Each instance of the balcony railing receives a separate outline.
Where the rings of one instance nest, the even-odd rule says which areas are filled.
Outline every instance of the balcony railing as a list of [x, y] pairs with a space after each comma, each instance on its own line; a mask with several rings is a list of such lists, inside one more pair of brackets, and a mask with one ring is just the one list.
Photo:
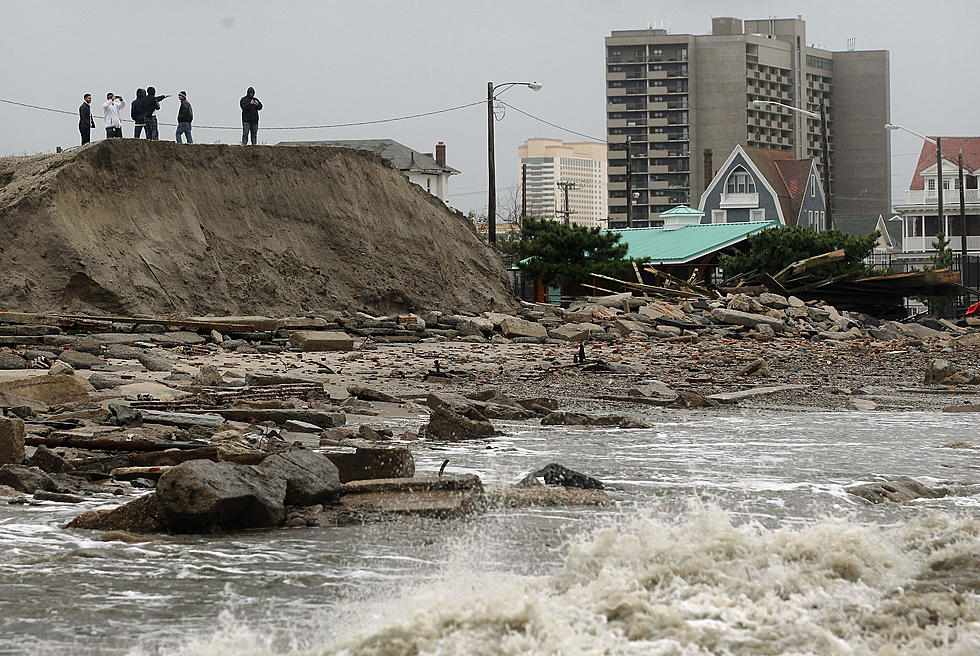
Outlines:
[[[937, 190], [907, 190], [905, 193], [905, 205], [936, 205], [938, 202]], [[958, 207], [959, 199], [959, 189], [944, 189], [943, 202], [944, 209], [948, 209]], [[964, 189], [964, 195], [965, 203], [970, 204], [975, 204], [980, 203], [980, 190], [976, 189]]]
[[721, 196], [720, 207], [725, 208], [741, 208], [748, 207], [753, 208], [758, 207], [759, 201], [759, 197], [758, 193], [725, 193], [723, 192]]

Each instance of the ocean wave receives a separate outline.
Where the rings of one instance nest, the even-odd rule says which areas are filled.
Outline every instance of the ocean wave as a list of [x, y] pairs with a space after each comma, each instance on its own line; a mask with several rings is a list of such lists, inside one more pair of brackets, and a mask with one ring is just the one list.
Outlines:
[[671, 521], [648, 514], [619, 517], [599, 529], [570, 543], [560, 570], [544, 577], [473, 571], [472, 551], [488, 548], [476, 536], [462, 542], [442, 574], [394, 597], [333, 609], [317, 629], [271, 632], [239, 625], [227, 614], [225, 627], [176, 651], [183, 654], [335, 654], [340, 656], [560, 654], [564, 655], [703, 654], [925, 654], [964, 655], [980, 653], [980, 520], [938, 511], [898, 527], [884, 528], [838, 519], [770, 529], [755, 523], [739, 524], [722, 510], [697, 508]]

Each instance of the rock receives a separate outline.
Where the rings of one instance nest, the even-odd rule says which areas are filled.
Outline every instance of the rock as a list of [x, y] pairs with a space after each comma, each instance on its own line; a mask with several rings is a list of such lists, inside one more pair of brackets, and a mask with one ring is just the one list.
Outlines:
[[[317, 434], [322, 433], [324, 429], [320, 426], [313, 423], [290, 419], [285, 422], [284, 426], [287, 431], [302, 433]], [[212, 440], [214, 439], [212, 435]]]
[[640, 316], [652, 321], [663, 318], [666, 315], [651, 305], [646, 305], [639, 308], [638, 313]]
[[643, 384], [629, 390], [627, 394], [631, 396], [637, 396], [671, 402], [678, 398], [678, 393], [661, 381], [654, 380], [652, 381], [645, 381]]
[[162, 355], [148, 351], [145, 351], [140, 353], [137, 359], [148, 371], [155, 372], [169, 372], [172, 368], [172, 364], [169, 359]]
[[755, 330], [762, 336], [768, 338], [773, 338], [776, 336], [775, 332], [771, 326], [764, 323], [760, 323], [755, 326]]
[[518, 405], [539, 414], [546, 414], [559, 408], [559, 403], [557, 399], [546, 397], [536, 397], [532, 398], [522, 399], [516, 401]]
[[786, 297], [774, 293], [764, 292], [758, 297], [758, 301], [761, 305], [779, 310], [789, 307], [789, 303]]
[[899, 327], [899, 330], [908, 336], [918, 339], [924, 339], [943, 336], [942, 332], [917, 323], [901, 324], [895, 324], [890, 321], [889, 325], [895, 325]]
[[354, 349], [354, 340], [344, 332], [336, 331], [296, 331], [290, 335], [290, 344], [305, 352], [326, 351], [350, 351]]
[[142, 425], [143, 421], [143, 413], [139, 410], [123, 404], [110, 403], [108, 407], [114, 424], [123, 427], [137, 427]]
[[956, 339], [955, 342], [958, 346], [972, 348], [980, 346], [980, 332], [971, 332]]
[[590, 323], [569, 323], [558, 327], [548, 332], [548, 334], [551, 338], [558, 339], [570, 342], [580, 342], [584, 341], [594, 334], [603, 332], [603, 327]]
[[545, 487], [540, 484], [534, 487], [496, 486], [489, 486], [486, 491], [488, 507], [508, 508], [591, 506], [604, 506], [612, 503], [610, 497], [603, 490], [589, 489]]
[[642, 322], [623, 319], [617, 319], [612, 325], [614, 330], [625, 336], [630, 336], [636, 333], [641, 333], [645, 336], [654, 335], [655, 329], [649, 325]]
[[429, 417], [429, 421], [422, 430], [428, 439], [450, 441], [487, 438], [494, 436], [494, 429], [490, 421], [485, 418], [481, 419], [474, 419], [444, 406], [440, 406], [433, 410]]
[[162, 475], [157, 484], [157, 493], [168, 527], [178, 531], [197, 532], [215, 527], [228, 528], [255, 528], [277, 526], [285, 519], [286, 480], [265, 469], [226, 462], [213, 462], [209, 460], [192, 460], [177, 465]]
[[351, 385], [347, 387], [347, 392], [353, 397], [360, 400], [377, 402], [398, 403], [404, 403], [401, 399], [385, 392], [368, 387], [355, 385]]
[[75, 369], [66, 362], [59, 360], [52, 364], [48, 371], [48, 375], [75, 375]]
[[866, 484], [845, 488], [846, 492], [864, 499], [873, 503], [881, 503], [887, 501], [899, 503], [919, 498], [941, 498], [949, 495], [949, 491], [941, 487], [930, 487], [907, 477], [901, 477], [891, 481]]
[[114, 389], [130, 382], [118, 375], [107, 373], [95, 372], [88, 377], [88, 382], [97, 390]]
[[366, 517], [378, 517], [406, 515], [439, 517], [443, 518], [460, 516], [483, 510], [486, 506], [482, 483], [478, 477], [472, 474], [448, 475], [440, 476], [428, 476], [411, 478], [357, 481], [345, 484], [342, 491], [341, 510], [354, 520], [362, 520]]
[[719, 402], [713, 399], [704, 396], [696, 392], [685, 390], [678, 391], [678, 399], [667, 406], [668, 407], [678, 409], [688, 409], [712, 407], [718, 406]]
[[85, 379], [75, 375], [60, 375], [56, 376], [34, 376], [0, 382], [0, 393], [36, 401], [50, 406], [89, 401], [89, 392], [95, 390]]
[[533, 322], [517, 317], [508, 316], [501, 321], [501, 330], [505, 337], [510, 338], [531, 338], [539, 340], [544, 340], [549, 336], [546, 328], [537, 322]]
[[20, 419], [8, 418], [0, 416], [0, 465], [11, 464], [19, 464], [26, 458], [25, 445], [25, 426], [24, 421]]
[[959, 441], [961, 442], [955, 442], [944, 444], [942, 448], [963, 449], [971, 449], [975, 448], [973, 444], [966, 442]]
[[32, 494], [39, 489], [52, 492], [57, 491], [57, 485], [48, 475], [36, 467], [29, 467], [17, 464], [5, 464], [0, 467], [0, 485], [7, 485], [19, 491]]
[[789, 307], [798, 308], [804, 308], [805, 304], [802, 300], [794, 296], [790, 296], [787, 300]]
[[73, 467], [63, 458], [45, 446], [43, 445], [37, 447], [34, 453], [28, 461], [28, 465], [32, 467], [36, 467], [47, 473], [68, 473], [73, 471]]
[[483, 336], [484, 333], [488, 333], [493, 331], [494, 325], [493, 321], [480, 317], [461, 317], [455, 328], [460, 336]]
[[341, 484], [338, 468], [333, 462], [324, 456], [309, 450], [294, 450], [289, 452], [272, 455], [263, 460], [258, 466], [269, 471], [286, 482], [285, 504], [295, 506], [307, 506], [319, 503], [331, 502], [337, 498]]
[[371, 442], [385, 441], [391, 439], [392, 435], [385, 433], [390, 433], [392, 432], [388, 429], [377, 430], [365, 424], [358, 427], [357, 438]]
[[213, 365], [203, 365], [199, 370], [198, 374], [193, 378], [192, 383], [197, 386], [204, 387], [217, 387], [222, 385], [224, 381], [217, 367]]
[[740, 325], [753, 328], [760, 324], [767, 324], [776, 332], [781, 332], [785, 326], [782, 320], [760, 314], [749, 313], [741, 311], [721, 308], [714, 308], [710, 314], [711, 320], [717, 323], [736, 325]]
[[745, 294], [737, 294], [727, 305], [727, 309], [748, 313], [764, 313], [766, 308], [761, 304]]
[[90, 368], [104, 365], [105, 361], [100, 357], [91, 353], [83, 352], [79, 351], [65, 350], [58, 356], [58, 360], [69, 365], [75, 369], [92, 369]]
[[765, 377], [769, 377], [770, 371], [768, 364], [763, 358], [756, 358], [740, 368], [738, 372], [740, 376]]
[[342, 483], [359, 480], [390, 478], [411, 478], [415, 473], [415, 464], [410, 450], [403, 447], [388, 448], [384, 447], [357, 447], [354, 453], [329, 453], [324, 454], [338, 469], [339, 478]]
[[0, 370], [27, 369], [27, 361], [23, 358], [15, 354], [7, 352], [0, 352]]
[[927, 365], [924, 377], [924, 383], [945, 383], [949, 384], [962, 383], [969, 383], [973, 381], [973, 376], [964, 372], [960, 369], [944, 359], [933, 359]]
[[607, 426], [628, 429], [649, 427], [645, 422], [632, 418], [614, 415], [600, 416], [590, 416], [578, 413], [552, 412], [541, 419], [541, 425], [571, 425], [594, 426]]
[[138, 360], [139, 356], [146, 351], [138, 347], [121, 344], [111, 344], [106, 347], [105, 358], [109, 359]]
[[872, 411], [877, 408], [877, 404], [869, 399], [855, 398], [851, 398], [848, 402], [848, 408], [857, 411]]
[[40, 489], [35, 491], [33, 496], [36, 500], [66, 503], [80, 503], [84, 501], [84, 497], [77, 495], [64, 493], [48, 492]]
[[109, 510], [98, 510], [86, 512], [76, 517], [65, 528], [132, 532], [136, 533], [161, 532], [167, 530], [167, 521], [158, 497], [156, 493], [150, 493], [123, 505]]
[[570, 469], [558, 463], [551, 463], [534, 473], [535, 477], [543, 478], [546, 484], [567, 487], [586, 489], [604, 489], [603, 483], [597, 479]]

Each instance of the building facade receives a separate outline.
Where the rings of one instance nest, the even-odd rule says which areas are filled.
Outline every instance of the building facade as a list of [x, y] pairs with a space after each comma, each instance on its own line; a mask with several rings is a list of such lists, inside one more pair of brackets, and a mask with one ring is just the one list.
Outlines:
[[526, 190], [522, 185], [518, 198], [519, 202], [526, 199], [527, 215], [540, 218], [565, 221], [565, 197], [567, 188], [568, 204], [568, 221], [572, 224], [594, 227], [606, 227], [607, 209], [607, 177], [606, 166], [607, 152], [605, 144], [592, 142], [564, 142], [555, 139], [531, 138], [518, 148], [519, 163], [518, 174], [522, 176], [526, 165]]
[[701, 196], [699, 208], [704, 214], [703, 223], [721, 223], [771, 221], [787, 226], [802, 226], [822, 230], [826, 228], [826, 206], [817, 168], [813, 159], [797, 159], [791, 151], [736, 146], [720, 168]]
[[713, 18], [711, 35], [670, 34], [664, 29], [614, 31], [605, 39], [609, 200], [611, 225], [625, 225], [627, 212], [626, 145], [629, 139], [633, 225], [659, 225], [659, 213], [679, 204], [697, 205], [704, 190], [716, 173], [713, 157], [723, 157], [737, 145], [791, 151], [797, 159], [814, 158], [822, 170], [821, 121], [774, 105], [752, 106], [754, 100], [768, 100], [819, 113], [822, 105], [827, 110], [830, 165], [835, 211], [887, 213], [890, 209], [890, 143], [883, 126], [890, 121], [889, 56], [887, 51], [830, 51], [808, 44], [803, 19], [742, 20], [734, 18]]
[[958, 153], [963, 152], [964, 174], [963, 190], [966, 221], [966, 243], [968, 252], [975, 255], [980, 253], [980, 192], [978, 182], [980, 178], [980, 137], [942, 137], [943, 159], [942, 165], [943, 221], [939, 221], [938, 195], [940, 171], [937, 161], [936, 145], [926, 142], [923, 147], [903, 203], [895, 206], [895, 210], [902, 219], [903, 237], [903, 252], [934, 252], [932, 244], [939, 232], [943, 232], [950, 240], [949, 248], [960, 253], [963, 230], [961, 225]]

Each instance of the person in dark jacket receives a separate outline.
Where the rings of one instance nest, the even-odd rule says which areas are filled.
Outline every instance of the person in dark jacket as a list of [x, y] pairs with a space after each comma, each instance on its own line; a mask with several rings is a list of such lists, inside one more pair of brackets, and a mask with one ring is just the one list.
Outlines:
[[254, 88], [248, 87], [246, 96], [242, 97], [240, 101], [240, 106], [242, 110], [243, 133], [242, 140], [242, 145], [247, 145], [249, 136], [251, 134], [251, 144], [256, 145], [259, 117], [259, 112], [263, 107], [262, 103], [255, 97], [255, 92]]
[[144, 100], [147, 94], [143, 87], [136, 90], [136, 98], [131, 104], [131, 117], [135, 124], [134, 133], [134, 138], [139, 139], [145, 127], [145, 123], [143, 111], [143, 106]]
[[169, 97], [169, 94], [157, 96], [155, 88], [151, 86], [147, 86], [147, 96], [145, 97], [142, 105], [143, 109], [146, 133], [147, 140], [158, 140], [159, 136], [157, 120], [154, 112], [160, 108], [159, 101]]
[[186, 140], [188, 144], [193, 143], [191, 132], [191, 123], [193, 119], [193, 112], [192, 107], [187, 99], [185, 91], [179, 91], [178, 96], [180, 101], [180, 105], [177, 116], [177, 120], [178, 124], [176, 132], [176, 142], [181, 144], [181, 134], [186, 135]]
[[91, 94], [84, 94], [83, 101], [79, 108], [79, 128], [81, 136], [81, 144], [83, 145], [90, 142], [90, 137], [91, 129], [95, 127], [94, 120], [92, 116], [90, 102], [91, 104]]

